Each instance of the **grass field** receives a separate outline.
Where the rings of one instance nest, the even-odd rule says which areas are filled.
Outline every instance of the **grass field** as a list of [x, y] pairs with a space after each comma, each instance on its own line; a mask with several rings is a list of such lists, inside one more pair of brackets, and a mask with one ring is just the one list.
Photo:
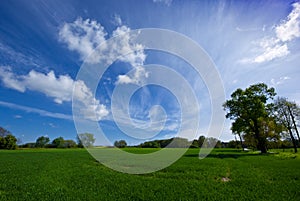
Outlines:
[[[287, 152], [278, 154], [262, 155], [251, 153], [243, 153], [237, 150], [225, 149], [215, 149], [206, 159], [198, 160], [198, 149], [191, 149], [179, 160], [170, 167], [154, 173], [143, 175], [133, 175], [116, 172], [98, 163], [83, 149], [32, 149], [30, 150], [0, 151], [0, 200], [99, 200], [300, 200], [300, 156]], [[138, 153], [145, 150], [128, 148], [128, 151]]]

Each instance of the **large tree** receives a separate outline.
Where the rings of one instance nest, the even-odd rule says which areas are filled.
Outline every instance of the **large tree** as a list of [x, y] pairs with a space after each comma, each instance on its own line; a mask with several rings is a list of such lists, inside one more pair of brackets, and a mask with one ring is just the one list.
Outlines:
[[226, 101], [223, 106], [226, 111], [227, 111], [226, 118], [233, 120], [232, 129], [233, 133], [242, 134], [248, 138], [252, 139], [258, 149], [263, 153], [267, 153], [267, 139], [270, 133], [265, 131], [266, 123], [271, 121], [269, 112], [268, 108], [271, 106], [268, 102], [268, 100], [273, 99], [276, 94], [274, 88], [269, 88], [265, 83], [260, 83], [258, 84], [252, 85], [244, 90], [238, 89], [231, 94], [231, 99]]
[[299, 133], [297, 127], [295, 118], [299, 117], [300, 115], [300, 111], [299, 107], [296, 103], [288, 101], [286, 98], [279, 97], [276, 100], [273, 107], [274, 111], [274, 117], [278, 123], [280, 123], [285, 129], [288, 132], [293, 144], [294, 150], [296, 153], [297, 151], [297, 144], [296, 140], [294, 136], [294, 131], [297, 135], [299, 141]]

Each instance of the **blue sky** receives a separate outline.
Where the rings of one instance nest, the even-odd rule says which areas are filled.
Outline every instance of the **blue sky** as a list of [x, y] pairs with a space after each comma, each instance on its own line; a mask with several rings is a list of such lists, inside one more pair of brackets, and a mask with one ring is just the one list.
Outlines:
[[[162, 52], [144, 49], [137, 45], [130, 44], [130, 39], [124, 37], [107, 49], [103, 49], [97, 54], [107, 60], [114, 54], [121, 54], [123, 49], [134, 51], [131, 55], [120, 58], [110, 66], [101, 79], [94, 97], [87, 83], [75, 78], [83, 62], [92, 62], [88, 57], [98, 45], [119, 34], [126, 34], [131, 30], [145, 28], [155, 28], [168, 29], [185, 35], [198, 43], [207, 53], [215, 64], [224, 85], [226, 99], [237, 88], [244, 88], [254, 83], [263, 82], [275, 88], [279, 95], [300, 103], [299, 75], [300, 41], [300, 3], [296, 1], [174, 1], [170, 0], [138, 1], [58, 1], [27, 1], [15, 0], [0, 2], [0, 126], [5, 127], [24, 142], [31, 142], [41, 135], [46, 135], [53, 139], [62, 135], [65, 139], [75, 139], [77, 133], [72, 116], [72, 94], [82, 104], [81, 112], [86, 119], [98, 122], [109, 140], [125, 139], [132, 145], [147, 139], [173, 137], [182, 124], [189, 125], [180, 116], [180, 104], [174, 95], [165, 88], [153, 85], [138, 89], [132, 96], [128, 107], [130, 120], [120, 110], [125, 107], [122, 101], [118, 102], [120, 109], [115, 121], [112, 114], [111, 97], [117, 84], [128, 86], [141, 83], [148, 75], [148, 70], [142, 66], [153, 63], [168, 66], [185, 77], [196, 95], [200, 109], [200, 126], [197, 136], [207, 133], [211, 112], [211, 104], [209, 98], [209, 92], [203, 81], [187, 63], [178, 57]], [[117, 125], [130, 132], [144, 130], [150, 132], [148, 138], [137, 139], [121, 132]], [[220, 139], [226, 141], [234, 138], [230, 131], [230, 122], [226, 120]], [[79, 86], [80, 90], [73, 94], [73, 86]], [[188, 132], [194, 128], [186, 126]], [[131, 123], [135, 127], [125, 127]], [[151, 116], [155, 117], [151, 125]], [[170, 79], [163, 76], [159, 79]], [[113, 51], [107, 53], [108, 49]]]

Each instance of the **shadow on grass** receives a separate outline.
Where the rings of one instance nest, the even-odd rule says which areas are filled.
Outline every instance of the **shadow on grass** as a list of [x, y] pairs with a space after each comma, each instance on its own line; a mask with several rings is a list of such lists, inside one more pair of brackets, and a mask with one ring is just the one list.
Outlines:
[[[232, 158], [236, 159], [241, 157], [250, 156], [258, 156], [262, 154], [252, 153], [244, 152], [240, 150], [232, 151], [226, 151], [222, 150], [224, 151], [215, 151], [209, 154], [206, 158], [217, 158], [221, 159], [228, 158]], [[199, 157], [199, 154], [185, 154], [184, 157]], [[224, 153], [225, 152], [227, 153]]]

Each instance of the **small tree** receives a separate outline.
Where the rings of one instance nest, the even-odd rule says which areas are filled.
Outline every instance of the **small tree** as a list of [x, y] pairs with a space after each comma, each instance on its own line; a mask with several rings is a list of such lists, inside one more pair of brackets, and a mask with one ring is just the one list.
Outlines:
[[12, 149], [16, 149], [17, 147], [17, 143], [16, 145], [17, 140], [16, 137], [11, 134], [9, 134], [4, 137], [0, 137], [0, 149], [7, 149], [11, 150]]
[[200, 136], [198, 139], [198, 146], [201, 147], [202, 147], [203, 144], [205, 140], [205, 136]]
[[51, 144], [52, 144], [52, 147], [57, 148], [63, 148], [64, 146], [64, 141], [65, 141], [63, 137], [59, 137], [55, 139], [54, 139]]
[[128, 145], [127, 144], [125, 140], [118, 140], [120, 141], [115, 141], [114, 144], [115, 147], [122, 148], [124, 148]]
[[42, 148], [44, 148], [50, 141], [49, 137], [42, 136], [38, 138], [37, 139], [35, 145], [35, 147]]
[[66, 148], [73, 148], [77, 147], [77, 145], [75, 141], [71, 140], [64, 140], [63, 147]]
[[293, 131], [295, 131], [297, 135], [299, 141], [300, 141], [299, 137], [299, 133], [297, 127], [295, 117], [296, 117], [300, 116], [299, 112], [299, 108], [296, 103], [290, 102], [285, 98], [283, 98], [279, 97], [275, 102], [273, 109], [274, 109], [274, 117], [279, 124], [280, 124], [285, 128], [282, 130], [286, 130], [288, 132], [293, 144], [294, 150], [296, 154], [297, 150], [297, 143], [293, 133]]
[[95, 141], [94, 135], [90, 133], [81, 133], [83, 134], [78, 134], [77, 139], [78, 143], [78, 147], [84, 147], [82, 146], [88, 147], [92, 147]]

